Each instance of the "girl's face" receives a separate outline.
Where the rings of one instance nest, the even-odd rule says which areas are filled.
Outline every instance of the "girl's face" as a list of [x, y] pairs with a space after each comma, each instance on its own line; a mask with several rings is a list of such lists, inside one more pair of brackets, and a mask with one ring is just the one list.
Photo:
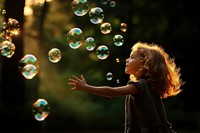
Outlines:
[[126, 62], [125, 73], [128, 74], [132, 74], [136, 77], [140, 76], [137, 74], [139, 74], [138, 71], [139, 70], [141, 65], [142, 65], [141, 62], [142, 62], [141, 57], [136, 51], [132, 51], [129, 58], [125, 60], [127, 61]]

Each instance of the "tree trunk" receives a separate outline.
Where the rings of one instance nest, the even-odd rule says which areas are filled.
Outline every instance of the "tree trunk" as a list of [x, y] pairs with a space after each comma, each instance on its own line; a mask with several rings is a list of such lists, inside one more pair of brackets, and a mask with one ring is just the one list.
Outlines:
[[20, 26], [20, 34], [12, 37], [12, 41], [15, 45], [15, 51], [14, 55], [10, 58], [8, 58], [4, 56], [2, 58], [2, 78], [1, 95], [0, 97], [2, 101], [2, 110], [0, 118], [2, 124], [1, 130], [4, 129], [7, 131], [13, 129], [11, 130], [16, 130], [21, 128], [25, 126], [25, 121], [24, 121], [26, 116], [24, 113], [26, 112], [25, 103], [25, 91], [24, 78], [18, 70], [18, 63], [21, 58], [22, 58], [23, 54], [23, 29], [24, 17], [23, 13], [25, 4], [25, 0], [5, 0], [4, 6], [6, 11], [5, 18], [5, 22], [7, 22], [9, 18], [11, 18], [15, 19], [19, 22]]

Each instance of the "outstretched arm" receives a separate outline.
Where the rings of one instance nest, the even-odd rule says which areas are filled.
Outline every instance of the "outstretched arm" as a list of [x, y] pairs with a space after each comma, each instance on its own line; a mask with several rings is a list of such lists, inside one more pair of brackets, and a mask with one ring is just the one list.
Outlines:
[[102, 86], [92, 86], [86, 83], [86, 81], [82, 74], [80, 78], [79, 78], [73, 75], [68, 81], [68, 85], [71, 86], [72, 86], [72, 90], [78, 90], [86, 92], [97, 95], [111, 98], [114, 97], [119, 96], [123, 96], [125, 95], [137, 93], [137, 89], [135, 85], [133, 84], [129, 84], [125, 86], [116, 87]]

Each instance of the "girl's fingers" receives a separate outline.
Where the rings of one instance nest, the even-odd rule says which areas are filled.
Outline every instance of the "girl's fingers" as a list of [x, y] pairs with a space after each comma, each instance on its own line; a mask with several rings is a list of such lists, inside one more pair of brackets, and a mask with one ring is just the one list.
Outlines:
[[71, 88], [71, 90], [76, 90], [76, 87], [72, 87], [74, 88]]
[[81, 75], [81, 79], [85, 82], [85, 79], [83, 75]]
[[75, 80], [81, 80], [79, 78], [73, 75], [72, 78]]
[[71, 83], [77, 83], [77, 80], [71, 79], [69, 79], [68, 82]]
[[68, 85], [73, 86], [77, 85], [75, 84], [77, 83], [70, 83], [72, 82], [68, 83]]

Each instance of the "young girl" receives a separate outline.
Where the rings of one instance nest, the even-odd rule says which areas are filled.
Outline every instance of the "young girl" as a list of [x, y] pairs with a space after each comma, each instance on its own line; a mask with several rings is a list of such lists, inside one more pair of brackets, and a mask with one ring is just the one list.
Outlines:
[[132, 50], [130, 56], [126, 61], [125, 73], [130, 75], [130, 79], [126, 85], [117, 87], [101, 86], [92, 86], [87, 83], [82, 74], [80, 78], [73, 75], [71, 79], [69, 79], [68, 84], [72, 86], [72, 90], [78, 90], [101, 96], [112, 98], [113, 97], [122, 96], [126, 96], [125, 105], [125, 126], [124, 133], [169, 133], [173, 132], [171, 128], [171, 124], [168, 122], [167, 118], [163, 104], [162, 99], [172, 96], [174, 96], [181, 92], [180, 87], [184, 84], [180, 77], [180, 69], [176, 65], [173, 58], [170, 58], [163, 48], [155, 44], [150, 44], [139, 42], [132, 46]]

